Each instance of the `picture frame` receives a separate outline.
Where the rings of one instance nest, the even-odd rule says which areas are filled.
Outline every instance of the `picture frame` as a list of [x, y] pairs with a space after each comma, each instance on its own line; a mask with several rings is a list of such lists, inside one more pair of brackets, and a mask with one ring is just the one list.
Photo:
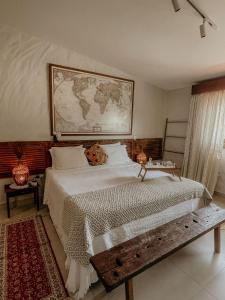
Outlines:
[[53, 136], [62, 135], [96, 135], [132, 135], [132, 130], [133, 114], [134, 88], [135, 82], [132, 80], [114, 76], [69, 67], [53, 64], [49, 64], [49, 80], [50, 102], [51, 126], [51, 132]]

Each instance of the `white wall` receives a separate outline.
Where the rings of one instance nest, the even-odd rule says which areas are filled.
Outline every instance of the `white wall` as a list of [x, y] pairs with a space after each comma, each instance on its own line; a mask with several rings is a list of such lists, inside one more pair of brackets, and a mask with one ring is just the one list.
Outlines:
[[[48, 63], [53, 63], [123, 77], [135, 80], [134, 110], [133, 121], [133, 134], [138, 138], [162, 137], [165, 119], [165, 91], [144, 82], [128, 74], [70, 50], [62, 47], [18, 31], [6, 25], [0, 25], [0, 115], [0, 141], [50, 140], [52, 138], [50, 134], [50, 118], [48, 88]], [[0, 203], [4, 201], [4, 196], [3, 185], [10, 179], [0, 180]], [[73, 139], [89, 139], [92, 137], [82, 137], [80, 136]], [[114, 138], [119, 138], [119, 136], [114, 136]], [[95, 136], [93, 139], [99, 138]]]
[[101, 63], [72, 51], [17, 31], [7, 26], [1, 25], [0, 30], [0, 93], [1, 108], [0, 111], [0, 141], [37, 140], [47, 140], [51, 139], [50, 132], [49, 101], [48, 90], [48, 71], [47, 67], [48, 63], [53, 63], [78, 68], [119, 76], [135, 80], [134, 110], [133, 127], [133, 134], [139, 137], [161, 137], [163, 132], [164, 116], [162, 112], [164, 108], [164, 92], [160, 89], [150, 85], [121, 71]]
[[188, 88], [184, 88], [170, 91], [167, 92], [166, 105], [167, 108], [166, 111], [167, 118], [171, 120], [188, 120], [190, 102], [191, 94], [191, 87], [186, 87]]

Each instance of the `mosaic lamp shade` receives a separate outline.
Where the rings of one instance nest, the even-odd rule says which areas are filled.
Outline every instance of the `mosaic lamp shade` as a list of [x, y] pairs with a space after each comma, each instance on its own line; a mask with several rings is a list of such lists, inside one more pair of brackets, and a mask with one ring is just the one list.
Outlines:
[[15, 181], [16, 185], [21, 186], [23, 186], [27, 184], [29, 177], [29, 168], [22, 162], [23, 150], [22, 146], [18, 145], [15, 151], [16, 156], [18, 160], [18, 164], [13, 168], [12, 173], [13, 180]]
[[146, 164], [147, 160], [147, 156], [146, 155], [143, 151], [141, 152], [137, 155], [137, 162], [140, 164]]
[[17, 186], [23, 186], [27, 184], [29, 176], [29, 170], [27, 166], [23, 164], [23, 162], [19, 160], [18, 165], [13, 168], [12, 172], [12, 176]]

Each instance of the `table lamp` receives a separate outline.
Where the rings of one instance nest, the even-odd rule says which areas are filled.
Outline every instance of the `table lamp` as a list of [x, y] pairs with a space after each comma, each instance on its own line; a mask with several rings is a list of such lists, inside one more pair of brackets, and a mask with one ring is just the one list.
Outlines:
[[16, 185], [20, 187], [25, 186], [26, 186], [27, 183], [29, 178], [29, 170], [27, 166], [22, 162], [22, 158], [23, 154], [22, 147], [17, 147], [16, 152], [16, 154], [18, 161], [17, 165], [13, 168], [12, 172], [12, 176], [14, 181]]
[[143, 151], [141, 152], [137, 155], [137, 162], [140, 164], [146, 164], [147, 160], [147, 156], [146, 155]]

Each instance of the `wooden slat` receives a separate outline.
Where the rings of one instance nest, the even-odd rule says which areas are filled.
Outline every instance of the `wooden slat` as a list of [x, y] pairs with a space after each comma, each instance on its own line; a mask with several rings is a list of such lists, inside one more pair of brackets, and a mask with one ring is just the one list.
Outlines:
[[168, 120], [168, 118], [167, 117], [166, 122], [164, 134], [163, 145], [163, 150], [162, 154], [163, 160], [165, 156], [165, 152], [167, 152], [175, 154], [184, 154], [183, 152], [174, 150], [165, 149], [166, 147], [166, 142], [167, 138], [177, 139], [181, 139], [185, 140], [186, 138], [185, 136], [169, 135], [167, 135], [167, 132], [169, 124], [188, 124], [188, 121], [184, 120]]
[[225, 77], [219, 77], [221, 78], [208, 79], [210, 80], [203, 81], [198, 84], [192, 86], [192, 95], [197, 94], [210, 92], [222, 90], [225, 90]]
[[177, 154], [184, 154], [184, 152], [175, 151], [171, 150], [166, 150], [165, 148], [164, 152], [172, 153]]
[[184, 120], [172, 120], [167, 122], [168, 124], [173, 123], [188, 123], [188, 121]]
[[127, 146], [127, 152], [131, 159], [133, 154], [132, 148], [133, 150], [133, 140], [131, 139], [120, 139], [102, 140], [98, 139], [100, 140], [84, 140], [70, 141], [66, 141], [54, 142], [49, 146], [54, 147], [59, 147], [64, 146], [62, 147], [69, 146], [74, 146], [81, 145], [81, 144], [86, 148], [88, 148], [97, 143], [100, 144], [110, 144], [120, 142], [125, 145]]
[[129, 280], [146, 269], [157, 263], [196, 239], [225, 222], [225, 210], [223, 209], [212, 207], [206, 207], [194, 213], [191, 213], [172, 221], [153, 230], [147, 232], [110, 249], [91, 257], [90, 262], [91, 262], [107, 291], [110, 291], [121, 284]]
[[177, 136], [167, 135], [166, 138], [175, 138], [182, 139], [186, 139], [186, 137], [184, 136]]
[[162, 156], [164, 159], [163, 155], [164, 149], [165, 149], [166, 139], [168, 124], [168, 118], [166, 118], [166, 123], [164, 131], [163, 145], [162, 148]]
[[147, 155], [150, 156], [154, 159], [161, 159], [162, 138], [152, 139], [139, 139], [134, 141], [133, 139], [126, 139], [88, 140], [62, 141], [56, 142], [50, 141], [46, 141], [38, 142], [40, 141], [12, 142], [0, 142], [0, 178], [11, 177], [11, 172], [13, 168], [17, 163], [16, 150], [18, 146], [21, 146], [23, 151], [23, 160], [28, 166], [31, 174], [44, 173], [47, 167], [51, 166], [51, 159], [50, 154], [48, 150], [53, 146], [74, 146], [82, 144], [86, 149], [96, 143], [102, 144], [115, 143], [119, 141], [127, 146], [128, 155], [129, 155], [131, 159], [135, 160], [136, 156], [143, 148]]
[[35, 174], [44, 172], [47, 164], [47, 158], [46, 153], [48, 146], [48, 142], [7, 142], [0, 142], [0, 178], [9, 177], [11, 176], [11, 172], [13, 168], [17, 163], [16, 150], [18, 145], [22, 146], [23, 151], [23, 155], [22, 160], [29, 168], [31, 174]]

